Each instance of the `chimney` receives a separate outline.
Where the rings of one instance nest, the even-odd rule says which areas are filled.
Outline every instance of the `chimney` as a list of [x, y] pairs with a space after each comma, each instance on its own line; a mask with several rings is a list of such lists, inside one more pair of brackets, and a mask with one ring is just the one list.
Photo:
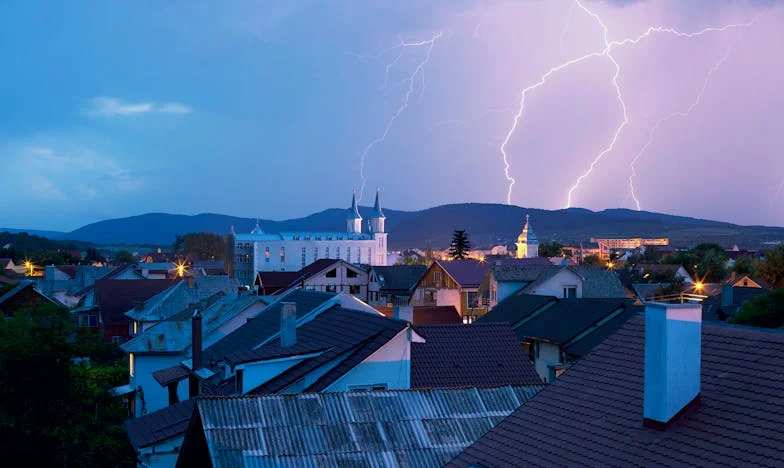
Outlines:
[[413, 317], [414, 313], [413, 311], [413, 307], [409, 305], [396, 305], [394, 309], [394, 318], [399, 320], [403, 320], [413, 324]]
[[701, 330], [702, 308], [700, 303], [675, 304], [650, 302], [646, 304], [645, 317], [644, 399], [644, 426], [664, 430], [684, 412], [699, 402], [701, 359]]
[[202, 367], [202, 317], [199, 311], [197, 309], [192, 317], [192, 368], [194, 371]]
[[297, 340], [296, 333], [297, 318], [296, 313], [296, 303], [290, 302], [282, 302], [280, 326], [280, 343], [281, 347], [289, 347], [295, 345]]
[[733, 305], [734, 299], [733, 295], [734, 293], [732, 284], [723, 284], [721, 292], [721, 307], [729, 307]]

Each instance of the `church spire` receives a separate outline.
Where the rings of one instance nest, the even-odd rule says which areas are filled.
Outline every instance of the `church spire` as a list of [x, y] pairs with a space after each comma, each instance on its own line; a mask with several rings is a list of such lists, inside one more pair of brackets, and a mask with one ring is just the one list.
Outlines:
[[362, 233], [362, 218], [359, 212], [358, 206], [356, 198], [356, 189], [352, 196], [352, 202], [351, 206], [347, 211], [347, 216], [346, 220], [347, 224], [347, 232], [352, 233]]
[[385, 216], [381, 208], [380, 203], [380, 190], [381, 189], [377, 188], [376, 196], [375, 198], [374, 209], [372, 214], [372, 218], [385, 218]]

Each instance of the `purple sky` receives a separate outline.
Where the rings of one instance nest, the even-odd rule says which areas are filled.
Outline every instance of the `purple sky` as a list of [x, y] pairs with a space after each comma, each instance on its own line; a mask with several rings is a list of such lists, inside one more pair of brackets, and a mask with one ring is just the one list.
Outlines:
[[[158, 211], [192, 214], [204, 212], [282, 219], [349, 204], [352, 188], [362, 188], [361, 160], [364, 151], [365, 205], [372, 201], [367, 192], [381, 184], [387, 208], [418, 209], [446, 203], [472, 201], [506, 203], [508, 186], [501, 149], [505, 137], [514, 205], [551, 209], [564, 208], [570, 188], [602, 156], [572, 192], [572, 205], [595, 209], [621, 207], [642, 209], [750, 224], [784, 225], [784, 52], [784, 3], [767, 1], [582, 1], [584, 8], [573, 0], [396, 2], [282, 0], [194, 6], [188, 2], [98, 7], [87, 12], [33, 1], [0, 9], [0, 98], [6, 103], [0, 111], [0, 151], [6, 190], [0, 210], [0, 226], [69, 230], [100, 219]], [[639, 37], [652, 25], [692, 34], [707, 28], [735, 27], [688, 37], [655, 31], [635, 44], [614, 45], [607, 54], [601, 21], [606, 25], [609, 42]], [[555, 72], [529, 91], [515, 131], [510, 133], [524, 88], [537, 84], [550, 69], [593, 52], [597, 55]], [[615, 72], [628, 117], [611, 151], [606, 151], [625, 116], [613, 80]], [[631, 162], [637, 157], [634, 198], [630, 191]]]

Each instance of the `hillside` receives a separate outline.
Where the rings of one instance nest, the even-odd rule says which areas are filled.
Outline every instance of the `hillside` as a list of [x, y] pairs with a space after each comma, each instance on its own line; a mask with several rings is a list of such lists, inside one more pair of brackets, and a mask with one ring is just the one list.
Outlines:
[[[592, 237], [669, 237], [673, 246], [692, 245], [702, 242], [716, 242], [729, 247], [735, 244], [745, 248], [759, 247], [765, 242], [784, 240], [784, 228], [757, 226], [740, 226], [728, 223], [655, 213], [618, 209], [606, 210], [599, 212], [576, 208], [551, 211], [496, 204], [471, 203], [446, 205], [415, 212], [385, 210], [391, 248], [426, 247], [442, 248], [447, 246], [453, 229], [466, 229], [475, 245], [485, 247], [507, 242], [513, 242], [520, 230], [526, 213], [530, 214], [533, 227], [541, 241], [557, 240], [563, 243], [586, 242]], [[225, 234], [232, 224], [237, 232], [248, 232], [255, 224], [255, 220], [216, 214], [201, 214], [192, 216], [152, 213], [133, 217], [107, 220], [91, 224], [64, 235], [67, 239], [82, 240], [103, 244], [149, 244], [170, 245], [177, 234], [202, 231]], [[345, 229], [345, 209], [329, 209], [301, 218], [281, 221], [261, 220], [261, 228], [267, 232], [320, 230], [341, 231]], [[361, 207], [361, 213], [366, 218], [370, 215], [371, 207]]]

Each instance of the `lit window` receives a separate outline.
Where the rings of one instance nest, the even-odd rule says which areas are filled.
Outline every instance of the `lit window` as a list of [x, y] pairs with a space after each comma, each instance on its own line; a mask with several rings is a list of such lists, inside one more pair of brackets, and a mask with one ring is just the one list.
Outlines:
[[134, 377], [135, 375], [135, 357], [133, 353], [129, 353], [129, 373], [130, 377]]
[[265, 262], [269, 262], [270, 260], [270, 249], [269, 247], [265, 247]]
[[285, 247], [282, 246], [280, 249], [280, 261], [281, 263], [285, 263]]

